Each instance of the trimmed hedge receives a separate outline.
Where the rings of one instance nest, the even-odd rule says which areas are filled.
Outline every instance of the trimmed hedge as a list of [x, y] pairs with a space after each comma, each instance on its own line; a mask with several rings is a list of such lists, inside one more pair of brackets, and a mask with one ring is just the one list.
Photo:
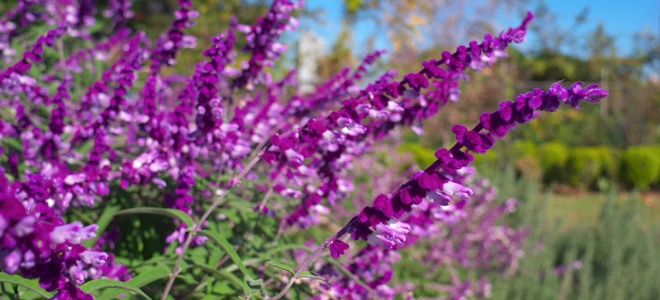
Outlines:
[[601, 177], [616, 181], [619, 172], [620, 162], [620, 155], [617, 149], [612, 148], [605, 146], [600, 146], [595, 148], [598, 152], [600, 165], [601, 167]]
[[603, 156], [600, 149], [597, 147], [576, 147], [571, 150], [566, 166], [566, 180], [570, 185], [583, 188], [593, 186], [601, 174], [603, 169], [601, 161], [600, 161]]
[[625, 184], [636, 187], [642, 190], [646, 190], [652, 184], [656, 182], [660, 179], [660, 154], [658, 154], [658, 147], [651, 147], [637, 146], [628, 148], [623, 154], [621, 161], [621, 175]]
[[[623, 151], [605, 146], [577, 147], [570, 147], [560, 142], [551, 142], [539, 145], [529, 141], [514, 141], [509, 148], [502, 149], [498, 154], [491, 151], [486, 154], [475, 154], [476, 166], [490, 170], [498, 170], [508, 163], [513, 165], [519, 175], [532, 179], [542, 179], [545, 184], [560, 183], [567, 183], [575, 187], [602, 189], [612, 184], [620, 184], [645, 190], [651, 187], [660, 188], [660, 146], [633, 146]], [[398, 150], [403, 153], [410, 153], [420, 166], [428, 166], [436, 159], [433, 154], [434, 150], [415, 143], [405, 143]]]
[[541, 145], [539, 148], [539, 156], [538, 156], [540, 165], [543, 171], [543, 181], [546, 183], [561, 181], [565, 167], [569, 157], [570, 151], [569, 147], [562, 143], [558, 142], [551, 142]]
[[511, 153], [515, 161], [516, 170], [525, 177], [537, 180], [541, 178], [543, 171], [538, 158], [539, 154], [538, 147], [534, 142], [526, 140], [517, 140], [511, 146]]

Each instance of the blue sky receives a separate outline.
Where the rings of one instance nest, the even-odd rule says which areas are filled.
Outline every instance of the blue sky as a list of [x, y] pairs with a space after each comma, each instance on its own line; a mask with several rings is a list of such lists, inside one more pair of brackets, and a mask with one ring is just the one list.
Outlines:
[[[660, 0], [636, 0], [620, 1], [604, 0], [600, 1], [578, 0], [547, 0], [546, 3], [554, 14], [558, 17], [557, 21], [562, 27], [566, 28], [572, 25], [575, 16], [586, 7], [590, 7], [587, 22], [577, 34], [587, 33], [595, 28], [600, 21], [604, 24], [607, 33], [615, 37], [617, 47], [620, 54], [628, 54], [632, 51], [634, 34], [645, 29], [649, 30], [657, 36], [660, 29]], [[343, 1], [337, 0], [308, 0], [307, 4], [309, 8], [321, 9], [325, 10], [325, 14], [320, 18], [324, 23], [314, 20], [303, 20], [300, 29], [312, 31], [325, 38], [328, 44], [334, 40], [341, 28]], [[358, 45], [371, 35], [378, 33], [378, 29], [371, 24], [360, 23], [355, 30], [355, 40]], [[517, 25], [521, 21], [510, 16], [506, 19], [496, 20], [495, 24], [503, 29]], [[377, 39], [377, 47], [382, 48], [388, 45], [386, 38]], [[530, 36], [523, 50], [534, 42], [534, 36]], [[532, 4], [528, 9], [534, 11], [537, 4]]]

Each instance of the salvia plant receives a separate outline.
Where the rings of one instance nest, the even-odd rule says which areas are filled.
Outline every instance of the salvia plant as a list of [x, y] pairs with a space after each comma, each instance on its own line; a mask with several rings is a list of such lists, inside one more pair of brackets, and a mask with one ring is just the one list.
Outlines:
[[[379, 167], [371, 149], [406, 127], [421, 135], [424, 120], [436, 115], [443, 106], [459, 100], [459, 86], [471, 73], [487, 68], [505, 55], [508, 46], [524, 41], [532, 13], [528, 14], [520, 25], [442, 53], [421, 65], [419, 71], [400, 77], [392, 70], [367, 83], [369, 68], [384, 52], [370, 52], [356, 69], [347, 68], [308, 93], [300, 93], [293, 71], [278, 79], [271, 73], [287, 46], [280, 42], [283, 33], [296, 29], [295, 13], [304, 3], [290, 0], [276, 0], [254, 24], [241, 24], [234, 17], [225, 31], [213, 37], [195, 66], [187, 66], [193, 75], [170, 74], [182, 49], [197, 47], [196, 38], [187, 32], [199, 15], [190, 0], [180, 0], [170, 26], [155, 41], [127, 26], [134, 14], [131, 1], [111, 0], [102, 8], [90, 0], [20, 0], [0, 18], [0, 169], [0, 283], [3, 294], [26, 298], [83, 299], [142, 296], [166, 299], [207, 298], [280, 298], [349, 299], [414, 297], [416, 287], [407, 281], [393, 281], [395, 265], [404, 250], [417, 248], [418, 260], [431, 272], [446, 270], [449, 277], [428, 280], [440, 298], [488, 297], [491, 288], [486, 278], [466, 277], [464, 270], [497, 270], [505, 275], [515, 273], [527, 229], [507, 227], [500, 219], [515, 210], [515, 200], [495, 201], [495, 191], [472, 169], [473, 153], [485, 153], [511, 129], [565, 103], [577, 109], [582, 102], [598, 103], [608, 93], [597, 85], [555, 83], [546, 90], [536, 89], [501, 103], [495, 111], [483, 113], [474, 127], [452, 126], [457, 141], [452, 147], [437, 149], [434, 163], [418, 171], [401, 175], [394, 168]], [[369, 178], [356, 189], [356, 175]], [[378, 193], [371, 199], [363, 186]]]

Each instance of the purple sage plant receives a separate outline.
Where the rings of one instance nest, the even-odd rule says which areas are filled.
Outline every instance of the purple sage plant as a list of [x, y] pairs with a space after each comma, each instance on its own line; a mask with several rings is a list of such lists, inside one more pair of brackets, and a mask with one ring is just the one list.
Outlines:
[[[292, 69], [280, 77], [273, 75], [286, 48], [281, 36], [300, 25], [296, 17], [303, 1], [274, 0], [265, 15], [246, 25], [233, 16], [223, 31], [212, 37], [195, 65], [179, 66], [179, 55], [198, 46], [198, 38], [189, 32], [201, 16], [191, 0], [179, 0], [169, 26], [153, 41], [145, 32], [132, 30], [130, 21], [135, 15], [132, 1], [112, 0], [100, 6], [89, 0], [19, 0], [0, 20], [0, 281], [16, 285], [11, 297], [32, 293], [51, 299], [114, 298], [129, 295], [183, 298], [259, 297], [278, 299], [290, 293], [322, 299], [347, 299], [413, 297], [415, 286], [391, 281], [402, 250], [426, 247], [428, 268], [454, 271], [451, 280], [434, 288], [456, 300], [469, 295], [487, 298], [491, 288], [485, 279], [462, 278], [454, 269], [498, 269], [507, 274], [515, 272], [526, 231], [497, 222], [515, 209], [515, 200], [494, 204], [494, 192], [471, 168], [472, 153], [484, 153], [517, 125], [527, 123], [543, 111], [554, 112], [563, 103], [578, 109], [582, 102], [598, 103], [608, 93], [597, 85], [554, 83], [548, 90], [536, 89], [500, 104], [496, 111], [483, 113], [472, 129], [457, 124], [451, 128], [457, 141], [453, 147], [436, 150], [433, 164], [400, 178], [381, 179], [374, 171], [370, 183], [388, 182], [374, 199], [353, 202], [360, 210], [353, 210], [346, 199], [363, 192], [356, 185], [357, 165], [403, 127], [422, 135], [423, 122], [460, 98], [460, 83], [506, 56], [507, 47], [524, 41], [533, 14], [529, 13], [518, 26], [444, 52], [421, 64], [419, 71], [399, 76], [396, 71], [387, 71], [369, 82], [374, 62], [383, 56], [383, 51], [370, 52], [356, 68], [345, 68], [308, 93], [301, 93]], [[317, 229], [331, 236], [315, 248], [297, 243]], [[311, 284], [290, 289], [299, 278], [310, 278]], [[316, 261], [328, 247], [332, 262]], [[24, 32], [41, 30], [48, 27], [35, 38]], [[188, 73], [173, 74], [183, 66]], [[108, 28], [95, 29], [98, 22]]]

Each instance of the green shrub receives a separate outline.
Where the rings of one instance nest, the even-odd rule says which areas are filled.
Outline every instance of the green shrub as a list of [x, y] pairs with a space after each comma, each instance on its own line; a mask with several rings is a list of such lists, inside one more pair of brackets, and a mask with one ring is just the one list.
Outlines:
[[551, 142], [541, 145], [539, 148], [539, 152], [538, 159], [543, 172], [543, 178], [545, 183], [555, 182], [560, 180], [562, 176], [566, 163], [569, 157], [569, 149], [565, 144], [558, 142]]
[[617, 149], [605, 146], [600, 146], [595, 148], [598, 153], [601, 170], [599, 177], [597, 180], [597, 185], [598, 190], [606, 190], [610, 188], [613, 184], [619, 184], [620, 153]]
[[435, 153], [435, 149], [428, 148], [416, 143], [404, 143], [398, 149], [400, 153], [408, 153], [412, 156], [415, 161], [421, 168], [425, 168], [429, 166], [436, 161]]
[[602, 154], [598, 147], [577, 147], [572, 149], [566, 164], [566, 176], [567, 182], [573, 186], [584, 188], [594, 185], [596, 181], [600, 176], [603, 169], [601, 160]]
[[623, 154], [621, 161], [621, 175], [623, 180], [627, 185], [636, 187], [643, 190], [647, 189], [651, 184], [657, 181], [660, 175], [660, 159], [656, 149], [649, 147], [638, 146], [628, 148]]
[[613, 148], [605, 146], [600, 146], [595, 148], [598, 152], [600, 165], [601, 167], [601, 176], [609, 179], [616, 180], [617, 175], [619, 171], [620, 161], [620, 156], [617, 150]]
[[538, 156], [539, 150], [537, 146], [534, 142], [527, 140], [517, 140], [512, 143], [511, 148], [511, 154], [515, 157], [521, 157], [525, 156], [536, 157]]
[[[660, 191], [660, 168], [658, 171], [658, 176], [657, 174], [656, 180], [652, 185], [655, 189], [659, 189]], [[658, 160], [660, 160], [660, 145], [656, 145], [651, 147], [652, 150], [655, 154]]]
[[517, 171], [524, 177], [537, 180], [540, 179], [542, 173], [542, 169], [539, 162], [538, 155], [539, 151], [538, 148], [534, 142], [530, 141], [517, 140], [512, 145], [510, 154], [512, 155]]

